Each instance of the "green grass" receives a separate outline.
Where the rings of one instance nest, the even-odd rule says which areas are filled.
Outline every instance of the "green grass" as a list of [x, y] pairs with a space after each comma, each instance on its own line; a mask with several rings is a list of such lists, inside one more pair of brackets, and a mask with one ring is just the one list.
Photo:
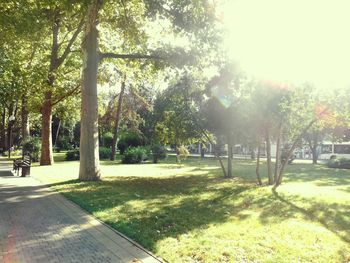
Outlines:
[[219, 167], [215, 160], [201, 161], [195, 158], [189, 159], [180, 166], [175, 163], [175, 159], [171, 158], [165, 162], [158, 164], [122, 165], [117, 162], [103, 161], [101, 168], [103, 176], [101, 182], [83, 183], [75, 179], [78, 173], [78, 162], [58, 162], [52, 167], [33, 167], [32, 175], [50, 184], [60, 192], [100, 219], [138, 242], [156, 254], [171, 262], [350, 262], [350, 174], [348, 170], [338, 170], [304, 164], [294, 164], [288, 167], [283, 185], [274, 191], [269, 187], [258, 187], [255, 183], [255, 164], [250, 161], [234, 161], [234, 179], [222, 179]]

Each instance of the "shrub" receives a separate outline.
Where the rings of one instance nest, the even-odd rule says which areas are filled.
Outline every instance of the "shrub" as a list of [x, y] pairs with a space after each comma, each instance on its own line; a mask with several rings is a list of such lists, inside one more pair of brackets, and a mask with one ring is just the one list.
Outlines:
[[176, 153], [177, 151], [177, 162], [180, 163], [182, 162], [180, 161], [186, 160], [186, 159], [189, 154], [189, 153], [188, 149], [184, 146], [180, 146], [179, 148], [178, 146]]
[[30, 155], [32, 159], [32, 161], [36, 162], [39, 161], [39, 157], [41, 148], [41, 143], [40, 138], [34, 137], [28, 137], [23, 143], [23, 153], [26, 154]]
[[125, 151], [123, 156], [122, 159], [122, 163], [127, 164], [129, 164], [140, 163], [148, 158], [149, 150], [147, 147], [143, 147], [139, 146], [140, 147], [130, 147]]
[[102, 138], [103, 146], [109, 148], [111, 148], [113, 143], [113, 133], [109, 132], [108, 132], [104, 134], [103, 134]]
[[70, 140], [68, 136], [62, 136], [58, 137], [58, 140], [56, 146], [56, 151], [59, 152], [62, 150], [72, 150], [73, 147], [72, 146]]
[[136, 147], [141, 146], [143, 145], [143, 141], [142, 137], [138, 134], [133, 132], [129, 132], [122, 135], [119, 140], [117, 146], [120, 151], [120, 154], [124, 154], [127, 148], [132, 147]]
[[99, 150], [99, 158], [102, 159], [109, 159], [112, 153], [112, 150], [110, 148], [104, 147], [100, 147]]
[[66, 153], [66, 158], [64, 158], [68, 161], [71, 161], [80, 160], [80, 153], [79, 149], [73, 149], [75, 150], [71, 150]]
[[156, 144], [157, 145], [153, 145], [151, 148], [153, 158], [153, 162], [156, 163], [159, 161], [157, 160], [161, 160], [166, 158], [166, 148], [163, 146]]
[[350, 159], [340, 158], [341, 159], [333, 158], [327, 162], [327, 166], [330, 168], [335, 168], [346, 169], [350, 169]]

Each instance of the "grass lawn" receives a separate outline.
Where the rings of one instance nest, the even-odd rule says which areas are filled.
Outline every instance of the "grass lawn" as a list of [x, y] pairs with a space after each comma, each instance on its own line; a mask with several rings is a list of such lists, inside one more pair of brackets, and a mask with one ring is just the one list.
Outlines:
[[256, 187], [255, 182], [255, 166], [252, 161], [234, 161], [234, 179], [222, 179], [218, 163], [214, 160], [189, 159], [180, 166], [176, 165], [174, 158], [159, 164], [123, 165], [118, 162], [104, 161], [101, 168], [103, 176], [101, 182], [83, 183], [76, 180], [78, 172], [78, 162], [63, 162], [62, 154], [57, 154], [56, 159], [61, 160], [51, 167], [33, 167], [31, 175], [51, 185], [57, 190], [103, 221], [135, 240], [156, 254], [171, 262], [350, 262], [350, 171], [332, 169], [304, 164], [294, 164], [288, 167], [283, 185], [274, 191], [269, 187]]

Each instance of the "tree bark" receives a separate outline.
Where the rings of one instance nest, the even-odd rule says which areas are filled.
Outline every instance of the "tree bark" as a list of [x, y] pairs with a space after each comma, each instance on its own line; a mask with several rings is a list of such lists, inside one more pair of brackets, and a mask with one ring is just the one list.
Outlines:
[[318, 140], [318, 132], [316, 131], [314, 131], [311, 139], [310, 137], [308, 141], [310, 149], [312, 153], [313, 164], [317, 164], [318, 158], [317, 152]]
[[98, 18], [98, 14], [103, 2], [102, 0], [94, 0], [90, 3], [86, 17], [86, 22], [84, 32], [84, 37], [82, 45], [83, 57], [82, 87], [81, 124], [80, 155], [80, 162], [79, 179], [83, 181], [90, 181], [99, 180], [100, 176], [99, 151], [98, 130], [98, 108], [97, 85], [97, 77], [99, 57], [98, 56], [98, 32], [97, 28]]
[[300, 140], [305, 134], [312, 126], [316, 121], [317, 123], [317, 119], [312, 119], [314, 120], [310, 121], [308, 125], [306, 126], [295, 140], [292, 145], [292, 146], [289, 150], [286, 157], [286, 161], [282, 163], [277, 181], [275, 183], [275, 187], [279, 186], [282, 182], [283, 173], [286, 166], [291, 155], [295, 149], [297, 145]]
[[265, 136], [266, 144], [266, 149], [267, 161], [268, 177], [268, 181], [269, 185], [272, 185], [274, 182], [274, 180], [272, 172], [271, 152], [271, 145], [270, 136], [268, 128], [267, 127]]
[[21, 126], [22, 142], [26, 140], [30, 135], [29, 115], [29, 112], [27, 108], [27, 101], [25, 97], [22, 98], [21, 113]]
[[200, 151], [201, 159], [204, 159], [205, 157], [205, 152], [204, 143], [202, 142], [200, 142]]
[[317, 164], [318, 159], [317, 150], [317, 145], [314, 145], [312, 149], [312, 154], [313, 158], [312, 156], [313, 160], [313, 164]]
[[4, 107], [2, 111], [1, 121], [0, 134], [0, 149], [1, 147], [4, 152], [7, 147], [6, 146], [6, 108]]
[[274, 176], [274, 180], [276, 183], [279, 174], [280, 162], [281, 152], [281, 148], [282, 130], [282, 121], [281, 121], [278, 128], [278, 134], [276, 146], [276, 158], [275, 163]]
[[41, 152], [40, 165], [52, 165], [54, 162], [53, 158], [52, 143], [52, 94], [50, 91], [45, 93], [45, 100], [43, 104], [43, 106], [41, 110], [42, 117], [41, 144]]
[[121, 90], [119, 96], [117, 110], [115, 121], [113, 138], [112, 147], [112, 152], [110, 158], [110, 160], [114, 161], [115, 159], [116, 154], [116, 150], [118, 135], [119, 125], [121, 117], [122, 107], [123, 99], [125, 88], [125, 84], [126, 78], [124, 74], [121, 86]]
[[259, 143], [257, 150], [256, 166], [256, 174], [259, 186], [260, 185], [262, 185], [262, 183], [260, 173], [260, 155], [261, 147]]
[[55, 140], [54, 146], [56, 149], [58, 140], [61, 124], [61, 120], [59, 118], [59, 120], [56, 131]]
[[232, 173], [232, 160], [233, 155], [232, 142], [232, 138], [231, 134], [228, 134], [227, 139], [228, 137], [228, 158], [227, 173], [227, 177], [230, 178], [233, 176]]
[[[12, 157], [11, 156], [11, 148], [13, 144], [12, 131], [13, 125], [13, 121], [8, 120], [7, 138], [7, 142], [8, 154], [8, 158]], [[14, 115], [14, 107], [13, 103], [11, 103], [8, 110], [9, 110], [9, 119], [10, 117], [10, 116]]]

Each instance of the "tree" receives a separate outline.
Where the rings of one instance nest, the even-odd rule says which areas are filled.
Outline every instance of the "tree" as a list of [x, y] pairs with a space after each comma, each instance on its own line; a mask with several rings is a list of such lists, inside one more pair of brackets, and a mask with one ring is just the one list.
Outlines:
[[[103, 4], [103, 0], [94, 0], [89, 3], [88, 10], [85, 17], [86, 22], [82, 47], [84, 58], [82, 96], [81, 140], [80, 145], [81, 155], [79, 178], [82, 180], [96, 180], [100, 177], [98, 151], [98, 133], [97, 122], [98, 118], [97, 95], [97, 73], [98, 63], [103, 59], [111, 58], [118, 59], [160, 59], [165, 54], [150, 54], [147, 50], [147, 45], [140, 45], [132, 51], [137, 53], [123, 54], [111, 52], [100, 52], [97, 25]], [[208, 10], [203, 10], [202, 5], [194, 1], [188, 2], [183, 2], [173, 1], [171, 4], [167, 2], [150, 0], [141, 2], [141, 0], [128, 3], [129, 9], [126, 8], [125, 3], [106, 4], [104, 11], [107, 16], [115, 10], [124, 10], [123, 14], [127, 17], [128, 23], [117, 23], [115, 28], [128, 28], [127, 35], [121, 36], [123, 41], [132, 41], [146, 36], [139, 30], [141, 27], [139, 21], [144, 21], [145, 14], [154, 17], [158, 14], [168, 18], [180, 29], [182, 28], [189, 32], [197, 30], [202, 30], [199, 25], [203, 26], [209, 23], [212, 13], [208, 14]], [[138, 21], [135, 17], [141, 18]], [[122, 19], [118, 22], [126, 20]], [[198, 27], [194, 27], [195, 23]], [[143, 44], [147, 44], [145, 40]], [[139, 47], [143, 47], [141, 51]]]

